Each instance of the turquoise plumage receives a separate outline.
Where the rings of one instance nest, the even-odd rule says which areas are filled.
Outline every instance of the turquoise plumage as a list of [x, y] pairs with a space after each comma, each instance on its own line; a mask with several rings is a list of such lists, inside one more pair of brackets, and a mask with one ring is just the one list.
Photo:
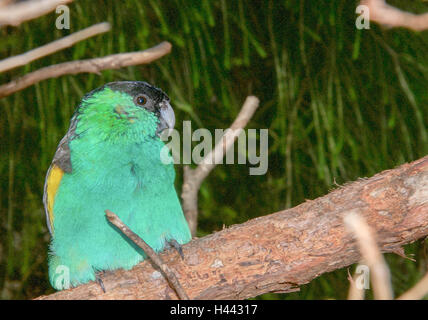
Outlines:
[[46, 178], [44, 200], [48, 225], [52, 234], [49, 263], [49, 276], [51, 284], [58, 290], [95, 280], [97, 271], [121, 268], [129, 269], [145, 258], [144, 252], [138, 248], [108, 221], [105, 216], [106, 208], [112, 211], [156, 251], [160, 252], [171, 239], [183, 245], [192, 239], [174, 186], [175, 173], [173, 164], [165, 164], [161, 159], [161, 151], [165, 146], [159, 137], [160, 130], [174, 127], [175, 118], [167, 96], [160, 90], [144, 82], [113, 82], [93, 91], [84, 97], [71, 120], [70, 128], [60, 144]]

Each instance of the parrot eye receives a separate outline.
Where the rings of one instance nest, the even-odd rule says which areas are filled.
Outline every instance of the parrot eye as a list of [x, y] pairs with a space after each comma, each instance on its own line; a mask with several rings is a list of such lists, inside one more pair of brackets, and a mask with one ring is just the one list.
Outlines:
[[147, 103], [147, 99], [144, 95], [140, 95], [138, 96], [134, 99], [134, 100], [137, 105], [142, 106], [146, 104]]

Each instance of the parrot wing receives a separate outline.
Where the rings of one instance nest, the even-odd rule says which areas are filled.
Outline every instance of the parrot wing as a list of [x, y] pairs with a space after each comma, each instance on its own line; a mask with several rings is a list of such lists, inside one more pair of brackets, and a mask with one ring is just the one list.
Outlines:
[[75, 133], [77, 122], [77, 113], [72, 117], [70, 127], [67, 133], [60, 142], [51, 165], [48, 170], [45, 181], [44, 188], [43, 202], [44, 204], [47, 223], [48, 228], [51, 234], [53, 234], [53, 226], [54, 214], [53, 210], [54, 206], [54, 199], [64, 173], [72, 173], [71, 154], [69, 144], [70, 140], [76, 137]]
[[53, 222], [54, 216], [53, 212], [54, 202], [55, 196], [63, 176], [64, 172], [61, 168], [54, 164], [52, 164], [48, 170], [44, 186], [44, 191], [43, 202], [44, 204], [47, 223], [48, 228], [51, 234], [53, 234]]

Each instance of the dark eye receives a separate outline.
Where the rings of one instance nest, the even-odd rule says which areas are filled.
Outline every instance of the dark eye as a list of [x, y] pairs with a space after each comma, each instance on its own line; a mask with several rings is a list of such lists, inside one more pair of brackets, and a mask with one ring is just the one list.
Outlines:
[[140, 95], [135, 98], [135, 103], [138, 105], [142, 106], [146, 104], [147, 103], [147, 99], [144, 95]]

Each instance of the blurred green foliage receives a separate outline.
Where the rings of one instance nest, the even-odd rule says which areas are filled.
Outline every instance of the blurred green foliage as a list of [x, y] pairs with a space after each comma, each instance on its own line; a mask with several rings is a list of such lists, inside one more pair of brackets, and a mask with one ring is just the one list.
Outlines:
[[[428, 150], [427, 122], [428, 32], [417, 33], [402, 29], [383, 29], [373, 23], [370, 30], [357, 30], [355, 26], [357, 1], [334, 0], [328, 1], [242, 1], [201, 1], [77, 0], [70, 5], [71, 30], [55, 29], [55, 12], [17, 27], [0, 28], [0, 59], [19, 54], [99, 22], [110, 21], [113, 31], [80, 43], [71, 48], [0, 75], [0, 84], [23, 74], [56, 63], [144, 49], [168, 39], [173, 45], [172, 53], [153, 64], [103, 72], [99, 75], [83, 74], [44, 81], [0, 101], [0, 285], [0, 298], [29, 298], [53, 292], [48, 283], [46, 258], [49, 238], [42, 203], [44, 177], [59, 141], [66, 131], [73, 111], [83, 94], [109, 81], [124, 80], [145, 80], [164, 89], [171, 98], [176, 111], [178, 130], [182, 120], [192, 120], [193, 128], [228, 128], [248, 94], [260, 97], [261, 105], [248, 128], [269, 128], [269, 169], [265, 176], [249, 176], [247, 165], [219, 165], [204, 183], [200, 192], [199, 237], [229, 225], [297, 205], [305, 200], [324, 195], [339, 184], [365, 177], [426, 155]], [[405, 247], [406, 254], [413, 254], [416, 262], [387, 254], [396, 295], [412, 286], [427, 270], [427, 243], [422, 240]], [[321, 276], [292, 294], [266, 294], [260, 298], [279, 299], [346, 299], [348, 287], [347, 270], [343, 269]], [[396, 0], [391, 3], [414, 12], [428, 12], [427, 2]], [[177, 189], [181, 189], [182, 167], [177, 165]]]

